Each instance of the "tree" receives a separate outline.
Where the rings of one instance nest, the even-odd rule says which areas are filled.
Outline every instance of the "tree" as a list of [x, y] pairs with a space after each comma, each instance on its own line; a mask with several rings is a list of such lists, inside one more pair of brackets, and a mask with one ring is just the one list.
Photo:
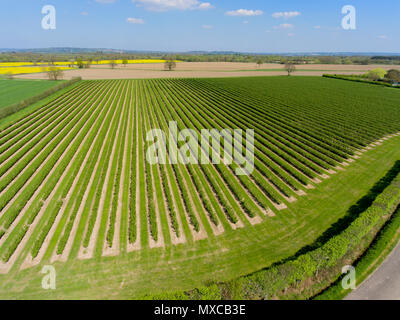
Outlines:
[[373, 69], [366, 73], [366, 77], [371, 80], [376, 81], [381, 79], [385, 77], [386, 73], [387, 73], [386, 70], [385, 70], [381, 68], [375, 68], [377, 69]]
[[117, 65], [116, 61], [114, 60], [110, 60], [109, 64], [111, 68], [111, 69], [115, 69], [115, 68]]
[[395, 81], [399, 82], [400, 80], [400, 70], [392, 69], [388, 71], [385, 76], [385, 79], [393, 81]]
[[337, 64], [339, 63], [339, 59], [338, 57], [330, 56], [320, 56], [317, 58], [319, 63], [324, 64]]
[[288, 73], [288, 76], [292, 75], [290, 74], [296, 71], [296, 66], [291, 62], [286, 62], [285, 65], [285, 69]]
[[262, 59], [258, 59], [257, 62], [257, 66], [260, 67], [262, 67], [260, 66], [264, 64], [262, 63], [264, 63]]
[[372, 81], [377, 81], [381, 78], [378, 72], [374, 71], [369, 71], [366, 75], [367, 78]]
[[76, 65], [77, 65], [79, 69], [83, 69], [85, 66], [83, 60], [79, 59], [76, 60]]
[[128, 61], [129, 60], [126, 59], [122, 60], [122, 64], [123, 64], [125, 68], [128, 63]]
[[167, 59], [165, 62], [165, 70], [170, 71], [174, 70], [176, 67], [176, 63], [174, 59]]
[[90, 61], [86, 61], [83, 65], [84, 70], [85, 69], [89, 69], [91, 66], [91, 62]]
[[13, 74], [11, 72], [7, 72], [5, 75], [5, 76], [8, 80], [12, 80], [13, 78]]
[[353, 63], [351, 59], [348, 57], [342, 59], [342, 64], [349, 65], [351, 65]]
[[62, 78], [63, 76], [63, 71], [61, 69], [54, 67], [50, 67], [47, 69], [47, 73], [50, 80], [55, 81], [56, 81]]

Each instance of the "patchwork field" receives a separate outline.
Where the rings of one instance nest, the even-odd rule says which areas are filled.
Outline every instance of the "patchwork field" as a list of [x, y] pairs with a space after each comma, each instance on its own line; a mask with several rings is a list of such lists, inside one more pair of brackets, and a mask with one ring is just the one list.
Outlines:
[[[145, 64], [141, 63], [124, 65], [118, 65], [115, 69], [111, 69], [108, 65], [92, 65], [90, 69], [77, 69], [64, 72], [66, 80], [78, 76], [85, 80], [108, 79], [139, 79], [172, 78], [208, 78], [213, 77], [217, 78], [234, 77], [274, 76], [287, 75], [282, 64], [264, 64], [260, 67], [253, 63], [208, 62], [178, 62], [176, 68], [173, 72], [165, 71], [163, 63], [149, 63]], [[296, 66], [297, 70], [294, 74], [301, 76], [320, 76], [326, 73], [349, 74], [362, 74], [374, 68], [395, 69], [399, 69], [399, 65], [353, 65], [303, 64]], [[18, 77], [29, 79], [46, 79], [46, 74], [26, 74]]]
[[39, 94], [53, 87], [59, 83], [47, 81], [29, 80], [4, 80], [0, 79], [0, 108], [8, 106]]
[[[224, 280], [260, 269], [292, 254], [315, 239], [344, 214], [400, 157], [400, 90], [338, 80], [309, 77], [275, 78], [125, 80], [83, 81], [69, 91], [23, 118], [4, 124], [0, 129], [0, 271], [0, 297], [86, 298], [129, 297], [171, 289], [188, 289], [210, 280]], [[145, 136], [149, 130], [159, 128], [167, 132], [171, 121], [176, 121], [178, 131], [188, 128], [199, 134], [202, 129], [254, 129], [255, 141], [245, 143], [255, 149], [254, 170], [250, 176], [235, 175], [238, 164], [183, 165], [149, 164], [145, 155], [150, 145]], [[55, 264], [58, 274], [58, 289], [51, 293], [40, 290], [40, 267], [47, 264]], [[195, 145], [176, 140], [172, 138], [165, 141], [168, 148], [175, 143], [179, 148], [178, 157], [186, 151], [195, 152]], [[216, 151], [211, 139], [196, 151], [200, 154]]]

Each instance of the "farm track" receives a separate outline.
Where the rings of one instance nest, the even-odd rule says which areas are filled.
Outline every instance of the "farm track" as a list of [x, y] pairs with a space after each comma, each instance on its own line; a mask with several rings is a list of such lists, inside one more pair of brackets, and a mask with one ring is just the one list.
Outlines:
[[[272, 219], [285, 221], [286, 209], [325, 180], [344, 171], [367, 152], [400, 133], [400, 122], [396, 116], [389, 116], [397, 105], [395, 99], [381, 97], [386, 109], [376, 116], [369, 98], [360, 98], [369, 107], [356, 118], [353, 111], [361, 105], [351, 100], [353, 107], [347, 112], [355, 119], [348, 119], [334, 112], [334, 107], [343, 111], [339, 100], [350, 95], [333, 81], [331, 89], [338, 93], [338, 100], [329, 101], [311, 98], [306, 95], [291, 109], [293, 100], [285, 86], [278, 96], [255, 85], [255, 95], [245, 95], [247, 83], [235, 84], [235, 80], [205, 79], [150, 80], [126, 80], [84, 81], [26, 117], [9, 124], [0, 131], [0, 273], [32, 267], [46, 261], [53, 262], [114, 256], [147, 248], [162, 248], [214, 238], [224, 233], [262, 223]], [[165, 144], [168, 151], [176, 145], [176, 154], [159, 155], [161, 163], [149, 164], [146, 159], [152, 136], [147, 135], [150, 129], [160, 129], [167, 133], [174, 122], [178, 133], [187, 128], [192, 129], [186, 137], [176, 136], [153, 139], [159, 149]], [[241, 166], [233, 160], [247, 160], [241, 146], [241, 142], [254, 149], [254, 169], [249, 176], [240, 176], [235, 173]], [[190, 153], [206, 157], [215, 153], [220, 163], [201, 164], [167, 164], [175, 158], [182, 160]], [[225, 128], [256, 131], [254, 141], [241, 141], [242, 137], [219, 134]], [[213, 144], [223, 138], [234, 145], [225, 153], [222, 145]], [[201, 129], [218, 129], [205, 138]], [[200, 147], [195, 142], [196, 136], [206, 139]], [[315, 112], [316, 108], [324, 110], [319, 117]], [[320, 97], [328, 97], [327, 91], [323, 91]]]

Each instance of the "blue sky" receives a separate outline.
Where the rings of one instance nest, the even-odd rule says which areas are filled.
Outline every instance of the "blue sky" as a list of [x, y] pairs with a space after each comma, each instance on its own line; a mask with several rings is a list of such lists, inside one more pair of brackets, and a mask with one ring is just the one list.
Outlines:
[[[0, 15], [0, 48], [84, 47], [93, 48], [108, 48], [140, 50], [180, 51], [203, 50], [228, 50], [246, 52], [336, 52], [342, 51], [361, 52], [400, 52], [400, 36], [398, 31], [400, 26], [400, 1], [396, 0], [301, 0], [279, 0], [273, 1], [261, 0], [69, 0], [2, 0]], [[344, 30], [340, 27], [343, 16], [341, 12], [343, 5], [353, 5], [356, 9], [356, 30]], [[41, 21], [44, 16], [41, 12], [44, 5], [53, 5], [56, 9], [56, 30], [42, 30]]]

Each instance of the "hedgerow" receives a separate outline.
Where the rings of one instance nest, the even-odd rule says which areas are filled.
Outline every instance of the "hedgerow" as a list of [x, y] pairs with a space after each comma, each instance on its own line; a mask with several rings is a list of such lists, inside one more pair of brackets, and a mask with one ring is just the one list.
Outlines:
[[32, 104], [41, 100], [55, 93], [60, 90], [72, 85], [73, 84], [78, 82], [81, 81], [81, 78], [74, 78], [74, 79], [64, 82], [41, 93], [33, 97], [27, 99], [19, 103], [0, 109], [0, 119], [2, 119], [27, 107]]

